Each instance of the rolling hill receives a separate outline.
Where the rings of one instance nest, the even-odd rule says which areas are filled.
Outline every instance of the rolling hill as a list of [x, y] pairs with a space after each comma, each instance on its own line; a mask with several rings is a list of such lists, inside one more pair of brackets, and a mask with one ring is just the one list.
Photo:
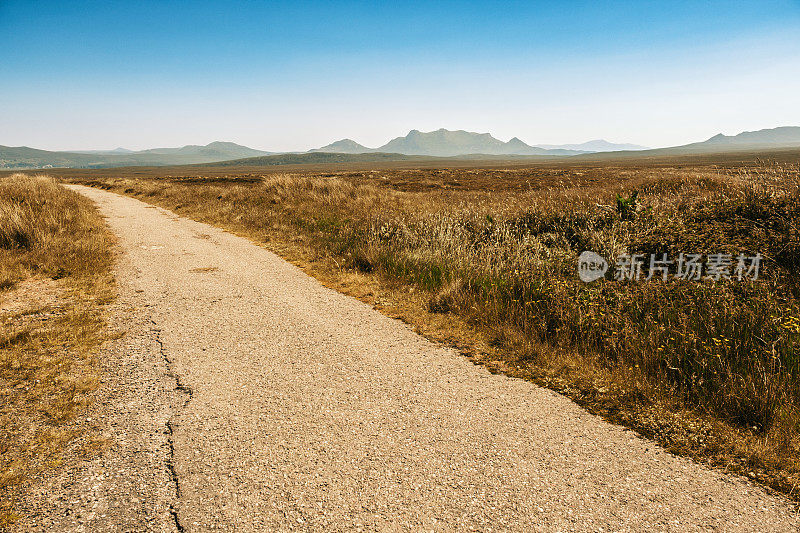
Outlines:
[[376, 150], [368, 148], [350, 139], [343, 139], [317, 149], [308, 150], [311, 152], [322, 152], [333, 153], [356, 154], [375, 152]]
[[156, 166], [206, 163], [257, 156], [269, 155], [270, 153], [227, 142], [213, 142], [205, 146], [191, 145], [178, 148], [160, 148], [138, 151], [126, 151], [119, 149], [108, 151], [65, 152], [40, 150], [27, 147], [14, 147], [0, 146], [0, 169], [29, 169], [54, 167], [75, 168], [101, 168], [125, 166]]
[[189, 145], [178, 148], [158, 148], [139, 151], [133, 153], [143, 155], [160, 155], [209, 158], [214, 160], [231, 159], [268, 155], [272, 153], [249, 148], [230, 142], [216, 141], [204, 146], [194, 145]]
[[727, 136], [720, 133], [705, 141], [676, 147], [674, 149], [705, 151], [713, 151], [746, 150], [764, 148], [779, 148], [800, 146], [800, 127], [778, 127], [753, 131], [746, 131], [733, 136]]
[[659, 157], [682, 156], [747, 153], [751, 154], [779, 152], [800, 148], [800, 127], [779, 127], [775, 128], [744, 132], [731, 136], [718, 134], [704, 141], [672, 147], [633, 151], [627, 151], [605, 152], [582, 155], [578, 158], [586, 160], [652, 158]]

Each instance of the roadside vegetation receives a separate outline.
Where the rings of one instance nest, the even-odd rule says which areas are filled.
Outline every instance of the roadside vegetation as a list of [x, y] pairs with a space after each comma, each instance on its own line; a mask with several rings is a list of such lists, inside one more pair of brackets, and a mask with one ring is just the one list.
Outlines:
[[[426, 335], [452, 343], [493, 370], [527, 378], [567, 394], [592, 411], [633, 428], [675, 451], [747, 476], [798, 499], [800, 479], [800, 304], [797, 272], [800, 265], [800, 179], [797, 166], [757, 165], [739, 169], [697, 168], [551, 169], [538, 172], [467, 170], [378, 171], [234, 178], [94, 179], [90, 184], [136, 196], [193, 218], [221, 226], [259, 241], [341, 290], [356, 295], [413, 324]], [[673, 260], [681, 253], [726, 254], [737, 255], [763, 255], [758, 280], [663, 280], [615, 281], [613, 275], [614, 259], [623, 254], [668, 254]], [[577, 257], [583, 250], [594, 250], [612, 263], [606, 278], [587, 285], [577, 278]]]
[[[113, 297], [111, 242], [103, 221], [89, 200], [60, 186], [49, 177], [18, 175], [0, 178], [0, 530], [18, 518], [22, 486], [35, 475], [42, 475], [62, 461], [64, 449], [85, 432], [85, 425], [75, 422], [99, 381], [99, 367], [95, 352], [104, 335], [101, 305]], [[83, 446], [77, 453], [90, 453], [99, 442], [91, 435], [84, 435]]]

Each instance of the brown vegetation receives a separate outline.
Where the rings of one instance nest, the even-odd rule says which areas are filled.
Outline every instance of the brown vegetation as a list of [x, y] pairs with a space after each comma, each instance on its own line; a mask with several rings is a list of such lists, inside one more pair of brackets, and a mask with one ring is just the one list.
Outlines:
[[73, 421], [87, 401], [87, 394], [97, 386], [100, 373], [94, 351], [102, 340], [103, 324], [100, 305], [112, 297], [110, 238], [102, 220], [90, 201], [58, 185], [50, 178], [14, 175], [0, 179], [0, 429], [0, 529], [14, 520], [14, 501], [19, 495], [21, 485], [33, 475], [58, 464], [63, 450], [81, 431]]
[[[429, 336], [454, 343], [494, 369], [536, 381], [563, 392], [594, 411], [654, 438], [670, 449], [745, 474], [797, 498], [800, 403], [800, 315], [796, 269], [800, 261], [800, 178], [797, 167], [759, 164], [734, 169], [645, 167], [378, 170], [266, 176], [237, 179], [191, 177], [167, 179], [95, 178], [89, 183], [133, 195], [199, 220], [217, 224], [247, 236], [308, 267], [312, 273], [411, 322]], [[615, 281], [609, 278], [588, 285], [577, 279], [576, 258], [582, 250], [594, 250], [612, 261], [622, 253], [726, 253], [765, 256], [759, 281]], [[616, 198], [629, 198], [637, 190], [638, 202], [617, 206]]]

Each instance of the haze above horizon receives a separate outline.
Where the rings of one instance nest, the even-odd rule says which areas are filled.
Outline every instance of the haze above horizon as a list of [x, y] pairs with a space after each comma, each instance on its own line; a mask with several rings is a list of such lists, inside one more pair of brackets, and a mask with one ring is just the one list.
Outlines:
[[97, 2], [0, 1], [0, 29], [6, 37], [0, 67], [5, 76], [0, 93], [0, 145], [25, 145], [49, 150], [134, 149], [207, 143], [219, 139], [270, 151], [305, 151], [346, 137], [370, 147], [413, 129], [428, 131], [443, 128], [487, 132], [504, 141], [516, 136], [531, 145], [577, 143], [597, 139], [659, 147], [679, 145], [724, 134], [800, 123], [800, 1], [720, 2], [519, 2], [499, 7], [490, 2], [377, 4], [367, 3], [146, 2], [109, 4]]

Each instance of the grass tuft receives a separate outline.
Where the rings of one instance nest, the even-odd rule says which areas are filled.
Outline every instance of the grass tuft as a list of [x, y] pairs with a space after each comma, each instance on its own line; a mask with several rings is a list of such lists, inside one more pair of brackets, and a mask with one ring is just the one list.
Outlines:
[[112, 298], [110, 237], [101, 218], [89, 200], [60, 186], [50, 178], [14, 175], [0, 179], [0, 428], [0, 530], [19, 517], [20, 498], [24, 498], [23, 487], [30, 478], [57, 464], [65, 447], [83, 432], [80, 426], [74, 423], [99, 381], [99, 368], [94, 351], [103, 339], [103, 320], [99, 304]]

